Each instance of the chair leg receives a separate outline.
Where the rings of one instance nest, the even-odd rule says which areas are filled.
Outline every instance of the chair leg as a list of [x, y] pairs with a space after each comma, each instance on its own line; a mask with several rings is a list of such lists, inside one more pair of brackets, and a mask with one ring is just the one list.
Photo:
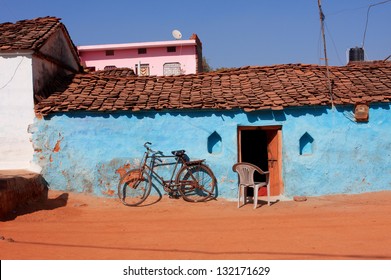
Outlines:
[[[238, 208], [239, 208], [243, 205], [245, 204], [245, 187], [243, 186], [239, 186], [238, 191]], [[243, 203], [242, 201], [243, 199]]]
[[258, 187], [254, 187], [254, 198], [253, 196], [254, 204], [254, 209], [258, 208], [257, 207], [258, 199], [258, 192], [259, 188]]
[[243, 187], [239, 186], [238, 189], [238, 203], [237, 207], [240, 208], [241, 195], [242, 191], [241, 188]]
[[270, 205], [270, 185], [269, 184], [265, 187], [267, 187], [267, 201], [269, 207]]
[[244, 206], [247, 202], [247, 186], [243, 186], [243, 204]]
[[247, 203], [247, 187], [242, 185], [243, 186], [239, 186], [238, 195], [238, 208], [239, 208]]

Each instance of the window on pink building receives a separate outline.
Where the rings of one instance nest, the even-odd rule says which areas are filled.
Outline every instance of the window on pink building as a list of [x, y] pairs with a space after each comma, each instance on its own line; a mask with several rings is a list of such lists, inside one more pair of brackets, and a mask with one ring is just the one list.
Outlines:
[[138, 54], [146, 54], [147, 53], [147, 49], [145, 48], [139, 48], [138, 50]]
[[114, 56], [114, 50], [106, 50], [106, 56]]
[[181, 67], [180, 63], [176, 62], [172, 63], [165, 63], [163, 66], [163, 75], [166, 76], [172, 76], [181, 75]]
[[105, 70], [107, 70], [116, 69], [117, 67], [113, 65], [107, 65], [109, 66], [105, 66], [104, 69]]
[[96, 71], [96, 67], [92, 66], [91, 67], [87, 67], [84, 69], [88, 72], [91, 72]]
[[176, 52], [176, 46], [169, 46], [171, 47], [167, 47], [167, 52]]
[[140, 76], [149, 76], [150, 74], [149, 64], [142, 64], [138, 65], [136, 64], [135, 66], [136, 74]]

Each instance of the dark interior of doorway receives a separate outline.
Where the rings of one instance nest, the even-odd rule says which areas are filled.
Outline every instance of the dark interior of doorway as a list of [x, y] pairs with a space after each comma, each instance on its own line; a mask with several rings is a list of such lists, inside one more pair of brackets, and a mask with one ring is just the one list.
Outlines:
[[[268, 171], [268, 159], [267, 144], [268, 146], [267, 132], [264, 130], [241, 130], [241, 161], [251, 163], [259, 167], [264, 171]], [[254, 179], [256, 181], [263, 181], [265, 176], [260, 175], [256, 172]]]

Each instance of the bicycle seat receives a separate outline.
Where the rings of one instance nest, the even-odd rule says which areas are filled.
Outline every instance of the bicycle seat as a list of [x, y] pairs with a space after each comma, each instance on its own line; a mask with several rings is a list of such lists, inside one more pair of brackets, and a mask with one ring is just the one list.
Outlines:
[[198, 160], [188, 161], [187, 164], [188, 166], [199, 165], [205, 161], [205, 159], [201, 159], [203, 160]]
[[177, 151], [172, 151], [172, 154], [179, 157], [183, 157], [185, 154], [185, 150], [175, 150]]

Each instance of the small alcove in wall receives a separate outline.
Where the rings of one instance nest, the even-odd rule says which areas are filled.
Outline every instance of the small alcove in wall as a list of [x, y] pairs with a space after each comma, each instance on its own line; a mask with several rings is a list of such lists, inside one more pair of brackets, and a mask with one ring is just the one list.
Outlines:
[[313, 148], [314, 138], [307, 132], [305, 132], [301, 137], [299, 141], [300, 149], [300, 155], [309, 155], [313, 154]]
[[208, 137], [207, 142], [207, 148], [209, 153], [212, 154], [220, 153], [222, 149], [222, 139], [220, 135], [215, 131]]

